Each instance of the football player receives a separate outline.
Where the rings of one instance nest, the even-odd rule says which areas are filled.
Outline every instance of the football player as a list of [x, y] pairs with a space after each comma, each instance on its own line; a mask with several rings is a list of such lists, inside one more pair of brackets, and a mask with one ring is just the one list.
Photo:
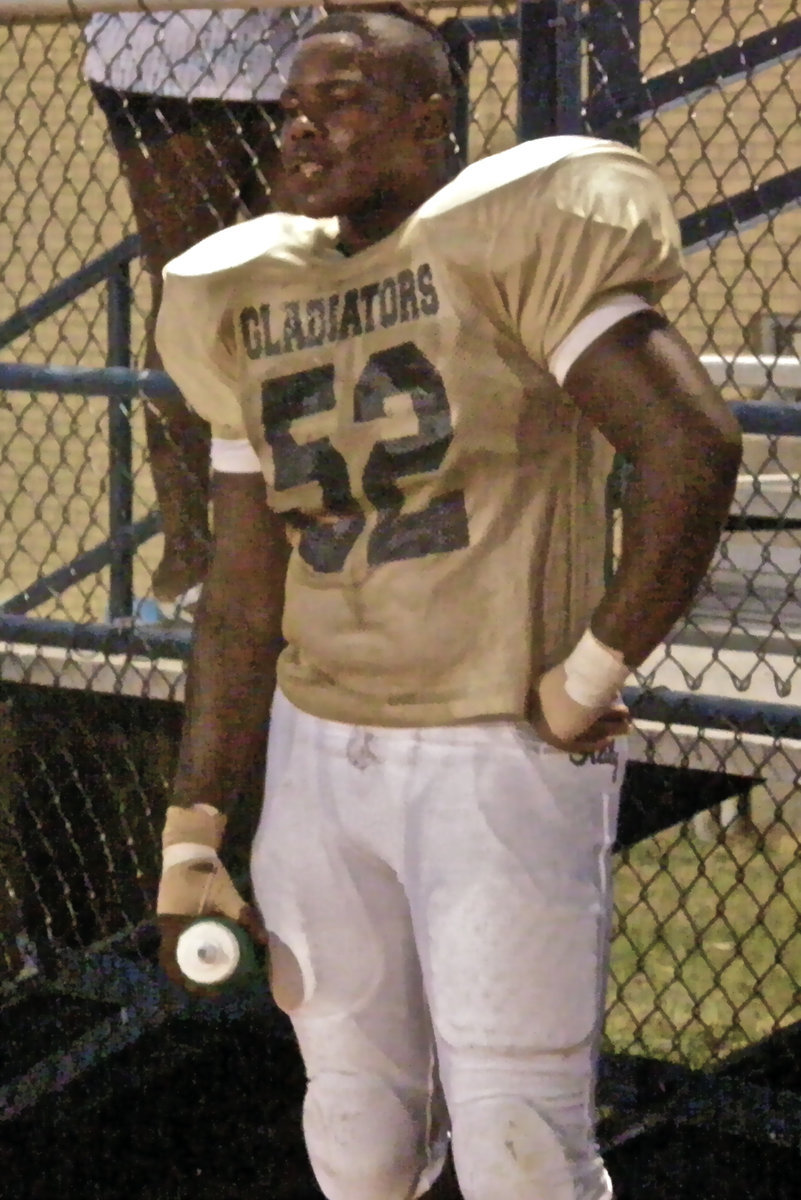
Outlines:
[[[327, 1200], [408, 1200], [432, 1186], [449, 1136], [464, 1200], [605, 1200], [612, 1192], [594, 1139], [593, 1091], [609, 932], [610, 857], [628, 716], [618, 699], [623, 681], [667, 635], [703, 578], [729, 507], [741, 452], [739, 429], [686, 344], [653, 306], [681, 276], [679, 232], [664, 185], [638, 152], [611, 142], [568, 135], [529, 142], [452, 174], [452, 69], [437, 31], [398, 15], [349, 11], [324, 18], [301, 43], [285, 93], [282, 153], [295, 215], [268, 215], [214, 235], [169, 264], [157, 337], [167, 369], [213, 430], [216, 545], [195, 634], [187, 720], [172, 804], [167, 813], [159, 906], [167, 964], [177, 931], [198, 911], [225, 913], [270, 942], [272, 994], [292, 1020], [308, 1076], [303, 1125], [312, 1167]], [[219, 857], [227, 816], [271, 718], [264, 804], [251, 858], [256, 910], [239, 896]], [[631, 463], [619, 566], [604, 588], [605, 483], [614, 450]]]

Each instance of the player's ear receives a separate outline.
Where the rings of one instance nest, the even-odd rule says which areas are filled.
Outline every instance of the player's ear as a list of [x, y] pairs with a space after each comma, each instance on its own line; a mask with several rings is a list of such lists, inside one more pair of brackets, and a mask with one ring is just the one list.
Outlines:
[[439, 93], [435, 93], [426, 99], [420, 106], [418, 118], [418, 136], [421, 142], [431, 144], [439, 143], [448, 136], [451, 128], [451, 107], [448, 101]]

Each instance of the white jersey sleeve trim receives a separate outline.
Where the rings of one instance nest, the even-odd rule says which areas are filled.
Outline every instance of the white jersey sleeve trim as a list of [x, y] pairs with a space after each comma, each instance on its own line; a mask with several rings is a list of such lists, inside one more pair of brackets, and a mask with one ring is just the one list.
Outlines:
[[211, 442], [211, 467], [213, 471], [223, 473], [243, 474], [262, 473], [261, 463], [249, 439], [228, 439], [212, 437]]
[[561, 386], [570, 368], [582, 353], [604, 333], [625, 318], [635, 313], [652, 308], [645, 299], [633, 293], [623, 293], [617, 295], [604, 303], [577, 323], [552, 353], [548, 365], [550, 372]]

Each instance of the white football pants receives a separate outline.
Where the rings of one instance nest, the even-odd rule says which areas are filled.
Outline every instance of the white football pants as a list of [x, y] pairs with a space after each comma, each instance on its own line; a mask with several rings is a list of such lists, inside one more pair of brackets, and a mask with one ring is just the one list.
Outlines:
[[623, 767], [621, 747], [580, 763], [540, 742], [523, 722], [492, 720], [469, 725], [406, 729], [354, 727], [305, 715], [278, 694], [271, 721], [264, 809], [253, 848], [252, 883], [267, 925], [292, 951], [303, 975], [303, 998], [290, 1014], [307, 1071], [304, 1130], [312, 1167], [327, 1200], [408, 1200], [425, 1192], [441, 1169], [448, 1129], [463, 1200], [607, 1200], [612, 1192], [593, 1137], [595, 1061], [605, 986], [610, 900], [610, 852]]

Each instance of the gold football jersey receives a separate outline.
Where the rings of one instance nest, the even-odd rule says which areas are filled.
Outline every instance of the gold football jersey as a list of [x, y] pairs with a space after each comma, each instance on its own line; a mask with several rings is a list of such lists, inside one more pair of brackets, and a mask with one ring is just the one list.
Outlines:
[[605, 487], [612, 451], [561, 389], [547, 367], [552, 354], [578, 321], [617, 294], [632, 292], [656, 303], [681, 273], [679, 231], [665, 190], [651, 165], [625, 146], [582, 137], [556, 137], [530, 142], [469, 166], [385, 239], [348, 258], [337, 250], [338, 222], [273, 213], [215, 234], [167, 266], [157, 339], [166, 369], [218, 438], [248, 438], [260, 459], [272, 508], [285, 515], [293, 548], [288, 573], [279, 687], [301, 710], [333, 720], [374, 725], [433, 725], [497, 715], [522, 715], [533, 676], [569, 652], [601, 596], [605, 535]]

